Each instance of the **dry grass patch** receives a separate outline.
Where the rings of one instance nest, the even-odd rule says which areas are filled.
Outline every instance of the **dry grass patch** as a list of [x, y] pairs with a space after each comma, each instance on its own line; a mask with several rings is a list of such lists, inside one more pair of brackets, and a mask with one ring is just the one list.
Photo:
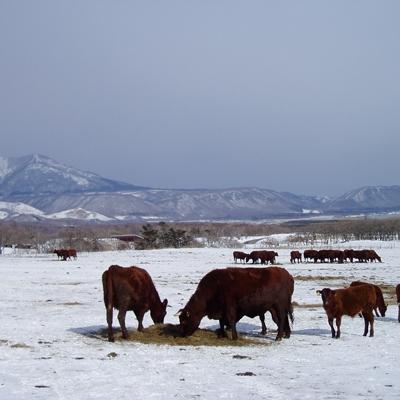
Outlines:
[[299, 276], [296, 276], [294, 277], [295, 281], [325, 281], [342, 280], [344, 279], [343, 276], [327, 276], [319, 275], [315, 276], [311, 275], [303, 275]]
[[[136, 342], [146, 344], [168, 345], [175, 346], [247, 346], [252, 345], [265, 346], [270, 345], [274, 342], [270, 338], [246, 336], [239, 333], [239, 340], [232, 340], [229, 338], [218, 338], [216, 332], [205, 329], [197, 329], [194, 334], [188, 337], [181, 337], [178, 330], [178, 325], [168, 324], [156, 324], [144, 329], [143, 333], [136, 330], [129, 331], [129, 338], [126, 340], [121, 337], [121, 332], [113, 330], [116, 342]], [[100, 333], [101, 338], [107, 339], [107, 330], [103, 329]]]

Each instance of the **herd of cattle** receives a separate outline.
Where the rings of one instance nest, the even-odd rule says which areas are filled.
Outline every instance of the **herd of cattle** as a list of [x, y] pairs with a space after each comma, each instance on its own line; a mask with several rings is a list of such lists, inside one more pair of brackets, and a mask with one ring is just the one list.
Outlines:
[[[295, 250], [290, 253], [290, 263], [302, 262], [303, 258], [305, 262], [313, 261], [315, 262], [329, 262], [331, 263], [336, 262], [340, 263], [349, 262], [353, 263], [354, 261], [363, 262], [368, 262], [377, 261], [382, 262], [381, 257], [377, 254], [375, 250], [363, 249], [365, 250], [355, 250], [351, 249], [341, 250], [324, 249], [320, 250], [314, 250], [310, 249], [304, 251], [303, 256], [300, 251]], [[274, 251], [260, 250], [250, 252], [249, 254], [241, 251], [233, 251], [233, 257], [235, 262], [239, 261], [243, 263], [248, 263], [251, 259], [253, 264], [259, 261], [262, 264], [275, 264], [278, 253]]]
[[[179, 322], [177, 330], [182, 337], [193, 335], [204, 316], [219, 321], [218, 336], [226, 337], [226, 327], [232, 331], [232, 339], [237, 339], [236, 323], [244, 316], [252, 318], [259, 317], [262, 325], [261, 333], [265, 334], [267, 330], [265, 324], [265, 313], [270, 312], [277, 329], [276, 341], [290, 337], [293, 320], [292, 296], [294, 289], [294, 278], [286, 269], [276, 266], [258, 268], [254, 267], [233, 267], [212, 270], [202, 277], [195, 291], [183, 309], [179, 310]], [[148, 310], [154, 323], [163, 323], [168, 302], [166, 298], [162, 302], [149, 274], [145, 270], [138, 267], [124, 267], [113, 265], [103, 272], [102, 279], [109, 341], [115, 341], [112, 326], [114, 308], [118, 310], [118, 316], [123, 338], [128, 338], [128, 332], [125, 325], [125, 316], [127, 311], [133, 311], [137, 318], [139, 331], [143, 331], [143, 317]], [[334, 290], [327, 288], [317, 291], [321, 296], [333, 338], [340, 338], [341, 316], [346, 315], [353, 317], [360, 314], [365, 320], [364, 336], [374, 336], [374, 311], [377, 316], [385, 316], [387, 307], [380, 288], [372, 284], [356, 281], [348, 287]], [[400, 323], [400, 283], [395, 289], [399, 306], [398, 319]], [[263, 263], [267, 262], [266, 254], [258, 252], [258, 257]], [[277, 253], [273, 252], [269, 257], [276, 257]], [[335, 331], [334, 320], [337, 326]]]

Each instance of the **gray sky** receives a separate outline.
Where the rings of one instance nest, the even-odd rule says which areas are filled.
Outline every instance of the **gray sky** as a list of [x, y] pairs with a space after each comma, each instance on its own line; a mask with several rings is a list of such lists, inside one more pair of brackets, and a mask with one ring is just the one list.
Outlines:
[[230, 0], [134, 1], [22, 1], [2, 0], [0, 4], [0, 101], [1, 157], [41, 153], [73, 166], [139, 185], [168, 188], [218, 188], [255, 186], [300, 194], [336, 195], [360, 186], [399, 184], [400, 156], [400, 1], [323, 1], [234, 1]]

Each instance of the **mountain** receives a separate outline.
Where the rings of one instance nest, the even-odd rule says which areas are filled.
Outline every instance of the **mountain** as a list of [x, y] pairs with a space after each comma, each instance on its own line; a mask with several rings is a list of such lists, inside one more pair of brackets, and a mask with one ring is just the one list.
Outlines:
[[355, 212], [363, 212], [367, 213], [376, 212], [383, 212], [396, 211], [400, 210], [400, 186], [366, 186], [348, 192], [338, 197], [331, 200], [324, 208], [324, 212], [332, 212], [344, 214]]
[[142, 188], [126, 183], [112, 180], [104, 178], [96, 174], [69, 167], [50, 158], [42, 155], [35, 154], [17, 158], [6, 158], [0, 157], [0, 197], [8, 199], [18, 199], [18, 197], [30, 196], [34, 197], [40, 195], [58, 195], [64, 193], [71, 193], [98, 192], [100, 191], [109, 192], [121, 190], [137, 190]]
[[147, 188], [104, 178], [96, 174], [67, 166], [45, 156], [39, 155], [29, 155], [18, 158], [0, 158], [0, 201], [7, 202], [0, 206], [0, 219], [33, 220], [67, 220], [104, 221], [189, 220], [255, 220], [277, 218], [295, 218], [308, 216], [330, 214], [330, 215], [395, 211], [400, 211], [400, 186], [381, 186], [360, 188], [333, 199], [324, 197], [306, 196], [260, 188], [235, 188], [212, 190], [203, 189], [189, 190]]

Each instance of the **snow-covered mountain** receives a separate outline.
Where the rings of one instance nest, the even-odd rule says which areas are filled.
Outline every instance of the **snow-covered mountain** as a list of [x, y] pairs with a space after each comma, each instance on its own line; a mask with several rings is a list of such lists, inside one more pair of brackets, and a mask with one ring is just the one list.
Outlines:
[[344, 213], [353, 212], [371, 212], [396, 211], [400, 210], [400, 186], [366, 186], [348, 192], [328, 202], [324, 208], [327, 211]]
[[67, 166], [43, 155], [35, 154], [16, 158], [6, 158], [0, 157], [0, 196], [7, 199], [18, 198], [18, 196], [32, 196], [53, 194], [58, 195], [62, 193], [79, 193], [91, 191], [99, 191], [136, 190], [141, 188], [130, 184], [104, 178], [96, 174]]
[[194, 220], [262, 219], [282, 217], [287, 218], [327, 213], [332, 214], [341, 214], [361, 212], [400, 211], [400, 186], [390, 186], [364, 187], [347, 193], [332, 200], [326, 197], [304, 196], [291, 193], [258, 188], [236, 188], [213, 190], [202, 189], [190, 190], [157, 189], [141, 187], [122, 182], [106, 179], [96, 174], [69, 167], [43, 155], [30, 155], [18, 158], [0, 158], [0, 201], [11, 203], [19, 202], [32, 209], [23, 208], [13, 211], [8, 207], [0, 208], [0, 218], [15, 219], [75, 219], [104, 221], [119, 220], [134, 220], [139, 221], [151, 219]]

